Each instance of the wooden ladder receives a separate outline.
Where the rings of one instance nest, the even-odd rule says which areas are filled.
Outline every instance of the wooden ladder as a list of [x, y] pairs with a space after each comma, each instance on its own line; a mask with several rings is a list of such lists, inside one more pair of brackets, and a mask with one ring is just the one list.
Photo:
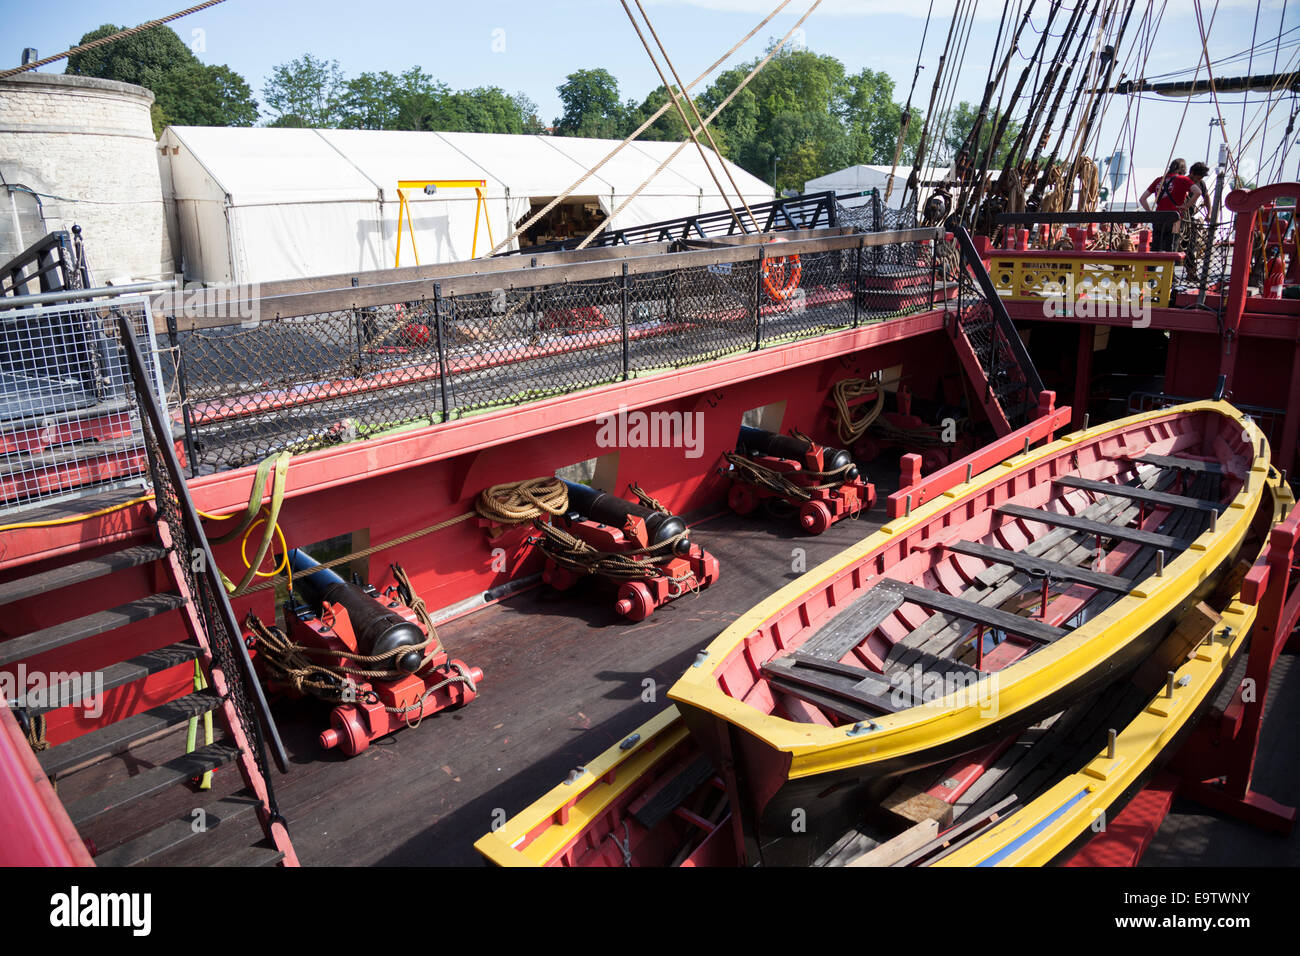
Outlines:
[[[156, 521], [156, 539], [0, 585], [0, 606], [41, 600], [76, 608], [74, 586], [114, 575], [129, 589], [132, 568], [137, 582], [143, 573], [162, 583], [153, 594], [104, 610], [86, 614], [0, 642], [0, 667], [39, 670], [43, 654], [74, 645], [89, 658], [103, 660], [102, 645], [122, 642], [122, 629], [154, 617], [166, 617], [170, 631], [177, 622], [186, 630], [184, 639], [98, 667], [86, 674], [65, 674], [35, 706], [9, 706], [34, 745], [39, 766], [63, 792], [62, 805], [98, 865], [124, 866], [208, 862], [218, 865], [297, 865], [297, 859], [249, 733], [249, 719], [238, 711], [238, 677], [216, 666], [207, 630], [189, 586], [167, 522]], [[93, 729], [51, 746], [42, 741], [46, 714], [86, 706], [111, 690], [118, 692]], [[180, 729], [210, 713], [221, 730], [210, 745], [200, 739], [189, 753]], [[195, 787], [192, 781], [227, 765], [238, 769], [243, 786], [205, 791]], [[201, 678], [190, 692], [176, 691], [157, 704], [158, 685], [177, 687], [197, 664]], [[228, 851], [237, 834], [252, 830], [254, 819], [260, 826], [259, 841]]]

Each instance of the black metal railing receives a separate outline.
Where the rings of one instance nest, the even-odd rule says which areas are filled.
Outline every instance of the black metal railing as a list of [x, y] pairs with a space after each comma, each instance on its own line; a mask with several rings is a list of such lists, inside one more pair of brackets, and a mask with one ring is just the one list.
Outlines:
[[305, 452], [339, 442], [569, 393], [931, 308], [934, 229], [803, 237], [792, 233], [786, 243], [740, 243], [687, 252], [567, 261], [547, 265], [262, 297], [239, 303], [213, 302], [210, 314], [192, 315], [181, 296], [164, 297], [154, 306], [155, 325], [167, 334], [167, 392], [178, 398], [178, 433], [183, 428], [192, 473], [238, 468], [280, 451]]
[[[678, 240], [703, 239], [744, 234], [765, 233], [782, 230], [799, 230], [837, 227], [839, 207], [833, 190], [790, 197], [782, 197], [765, 202], [719, 210], [624, 228], [605, 230], [592, 241], [592, 248]], [[505, 256], [532, 255], [546, 252], [576, 249], [583, 237], [571, 239], [523, 247], [500, 254]], [[753, 229], [755, 220], [759, 229]]]
[[967, 230], [953, 217], [946, 224], [955, 244], [955, 277], [958, 283], [955, 317], [980, 360], [987, 378], [986, 389], [995, 395], [1011, 426], [1017, 428], [1028, 423], [1037, 407], [1039, 393], [1044, 390], [1041, 378]]
[[65, 230], [51, 232], [0, 266], [0, 309], [5, 306], [4, 299], [39, 293], [61, 292], [65, 290], [90, 288], [90, 277], [85, 258], [80, 226], [73, 225], [71, 233]]
[[272, 818], [279, 816], [266, 757], [267, 743], [279, 771], [287, 770], [287, 757], [229, 600], [210, 546], [182, 474], [167, 419], [152, 386], [147, 367], [129, 322], [123, 318], [118, 324], [133, 383], [132, 395], [136, 404], [145, 441], [157, 515], [169, 528], [179, 567], [201, 623], [213, 659], [212, 666], [223, 673], [241, 729], [264, 780]]

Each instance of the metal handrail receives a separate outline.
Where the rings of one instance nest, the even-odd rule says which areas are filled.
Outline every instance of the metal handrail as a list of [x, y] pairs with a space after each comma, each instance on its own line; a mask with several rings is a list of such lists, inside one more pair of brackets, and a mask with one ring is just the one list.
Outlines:
[[175, 280], [166, 280], [82, 289], [69, 289], [61, 291], [15, 296], [0, 297], [0, 309], [16, 308], [41, 304], [59, 304], [98, 298], [112, 298], [148, 292], [157, 292], [174, 290], [177, 284]]
[[[740, 245], [647, 256], [635, 254], [633, 246], [625, 256], [575, 262], [565, 262], [501, 271], [480, 272], [473, 261], [463, 263], [464, 273], [324, 290], [314, 290], [267, 296], [250, 295], [248, 289], [217, 290], [197, 301], [185, 295], [159, 296], [152, 307], [155, 330], [165, 332], [169, 315], [185, 329], [206, 329], [237, 325], [256, 319], [285, 318], [432, 299], [436, 283], [444, 297], [496, 291], [500, 289], [538, 288], [599, 279], [621, 279], [625, 264], [629, 275], [652, 274], [674, 270], [756, 260], [757, 254], [752, 245]], [[781, 245], [782, 256], [800, 255], [934, 240], [939, 234], [934, 227], [791, 240]]]
[[994, 320], [1014, 358], [1024, 374], [1028, 388], [1036, 395], [1044, 390], [1041, 378], [995, 287], [992, 279], [967, 230], [954, 216], [947, 221], [946, 227], [957, 243], [965, 266], [970, 272], [990, 307]]
[[[216, 561], [184, 479], [174, 447], [168, 437], [170, 433], [165, 417], [150, 384], [150, 377], [128, 319], [124, 316], [118, 316], [119, 331], [131, 371], [135, 394], [141, 410], [155, 434], [161, 462], [152, 462], [155, 475], [171, 482], [180, 506], [184, 534], [188, 537], [191, 548], [202, 552], [201, 568], [196, 572], [202, 586], [208, 588], [220, 615], [219, 625], [228, 630], [231, 647], [236, 648], [235, 664], [239, 672], [227, 675], [228, 679], [239, 681], [253, 704], [261, 723], [245, 729], [252, 745], [258, 747], [259, 765], [265, 766], [265, 742], [269, 738], [271, 752], [280, 771], [287, 772], [287, 755], [243, 639], [224, 585], [219, 576]], [[265, 777], [271, 812], [277, 813], [270, 777]], [[181, 555], [181, 560], [190, 560], [188, 553]]]

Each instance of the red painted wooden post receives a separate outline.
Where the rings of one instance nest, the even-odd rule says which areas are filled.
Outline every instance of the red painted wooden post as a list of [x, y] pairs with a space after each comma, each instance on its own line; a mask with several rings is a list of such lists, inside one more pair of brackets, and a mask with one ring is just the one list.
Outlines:
[[[1052, 418], [1056, 410], [1056, 392], [1052, 390], [1044, 390], [1039, 393], [1036, 419]], [[1049, 429], [1043, 439], [1044, 443], [1049, 443], [1054, 439], [1055, 427]]]
[[1268, 570], [1269, 580], [1259, 607], [1247, 666], [1246, 679], [1254, 683], [1254, 702], [1242, 702], [1243, 710], [1241, 728], [1235, 738], [1240, 742], [1233, 750], [1224, 790], [1239, 799], [1246, 799], [1251, 782], [1271, 670], [1289, 635], [1291, 622], [1284, 620], [1297, 539], [1296, 522], [1286, 521], [1272, 529], [1269, 539]]
[[1232, 268], [1226, 309], [1223, 316], [1224, 341], [1221, 348], [1219, 374], [1225, 376], [1228, 390], [1232, 389], [1238, 349], [1234, 347], [1246, 308], [1248, 279], [1254, 247], [1253, 234], [1259, 210], [1280, 198], [1300, 197], [1300, 183], [1277, 183], [1249, 191], [1239, 189], [1231, 191], [1225, 199], [1225, 207], [1235, 215]]
[[907, 453], [900, 457], [900, 478], [899, 489], [906, 489], [920, 482], [922, 475], [921, 467], [922, 456], [915, 453]]

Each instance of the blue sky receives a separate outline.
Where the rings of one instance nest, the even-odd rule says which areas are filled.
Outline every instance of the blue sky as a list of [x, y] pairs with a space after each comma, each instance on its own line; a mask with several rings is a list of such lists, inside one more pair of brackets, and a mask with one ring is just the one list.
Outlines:
[[[555, 89], [574, 68], [604, 66], [618, 77], [623, 97], [640, 99], [659, 82], [617, 0], [482, 0], [476, 3], [403, 0], [230, 0], [175, 22], [171, 25], [205, 62], [228, 64], [247, 78], [258, 96], [271, 67], [306, 52], [339, 62], [346, 75], [385, 69], [399, 71], [415, 64], [455, 88], [495, 85], [531, 96], [548, 123], [561, 111]], [[852, 73], [865, 68], [887, 71], [896, 80], [896, 100], [905, 100], [916, 62], [929, 0], [826, 0], [804, 25], [802, 38], [810, 50], [838, 57]], [[777, 0], [642, 0], [682, 74], [691, 78], [740, 38], [776, 4]], [[0, 0], [7, 26], [4, 62], [16, 61], [23, 46], [34, 46], [44, 56], [73, 46], [82, 34], [107, 22], [132, 26], [185, 5], [154, 0], [60, 0], [57, 16], [39, 2]], [[1249, 48], [1258, 10], [1257, 44], [1285, 30], [1277, 69], [1300, 65], [1299, 0], [1200, 0], [1206, 23], [1214, 14], [1208, 45], [1212, 61]], [[1133, 121], [1126, 132], [1138, 166], [1161, 166], [1171, 154], [1204, 159], [1213, 103], [1196, 99], [1184, 114], [1184, 101], [1150, 97], [1130, 102]], [[1155, 0], [1164, 13], [1147, 68], [1148, 75], [1196, 67], [1201, 52], [1195, 0]], [[956, 96], [979, 101], [1003, 6], [998, 0], [981, 0]], [[914, 105], [925, 105], [954, 0], [936, 0]], [[795, 0], [731, 61], [750, 59], [790, 28], [811, 2]], [[1261, 142], [1266, 166], [1279, 143], [1293, 103], [1288, 95], [1273, 112], [1267, 128], [1242, 155], [1258, 163]], [[1124, 125], [1126, 101], [1116, 99], [1105, 114], [1098, 153], [1111, 153]], [[1242, 96], [1220, 98], [1226, 124], [1235, 142], [1242, 126]], [[1247, 140], [1263, 115], [1258, 94], [1245, 106]], [[1256, 58], [1252, 73], [1273, 72], [1272, 46]], [[1286, 163], [1289, 178], [1299, 178], [1300, 148], [1292, 148]], [[1039, 0], [1032, 23], [1041, 28], [1049, 0]], [[1222, 72], [1246, 72], [1244, 59]], [[1135, 22], [1148, 5], [1138, 0]], [[62, 73], [61, 63], [45, 68]]]

